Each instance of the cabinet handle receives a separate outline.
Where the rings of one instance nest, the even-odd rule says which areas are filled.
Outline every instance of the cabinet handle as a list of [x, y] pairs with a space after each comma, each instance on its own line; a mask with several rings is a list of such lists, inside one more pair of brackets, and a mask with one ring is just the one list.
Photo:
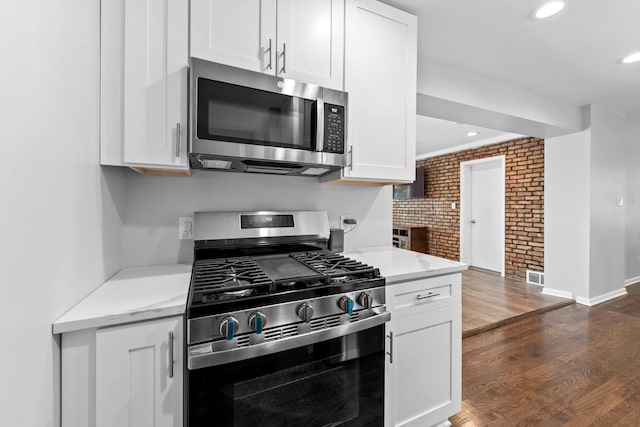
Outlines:
[[176, 149], [175, 153], [176, 157], [180, 157], [181, 149], [181, 125], [179, 121], [176, 125]]
[[170, 331], [168, 335], [169, 363], [169, 378], [173, 378], [174, 376], [174, 332]]
[[417, 295], [417, 300], [420, 300], [432, 298], [441, 295], [438, 293], [433, 293], [429, 292], [428, 294], [424, 295]]
[[390, 331], [388, 336], [387, 334], [387, 338], [389, 338], [389, 352], [385, 353], [388, 355], [389, 355], [389, 363], [392, 364], [393, 362], [393, 332], [391, 331]]
[[267, 69], [271, 70], [272, 68], [272, 40], [270, 37], [269, 42], [269, 46], [267, 50], [269, 53], [269, 62], [267, 66]]
[[282, 74], [286, 74], [286, 43], [283, 43], [282, 58], [282, 62], [283, 64], [281, 72]]
[[348, 166], [350, 171], [354, 170], [353, 169], [353, 146], [351, 146], [349, 147], [348, 156]]

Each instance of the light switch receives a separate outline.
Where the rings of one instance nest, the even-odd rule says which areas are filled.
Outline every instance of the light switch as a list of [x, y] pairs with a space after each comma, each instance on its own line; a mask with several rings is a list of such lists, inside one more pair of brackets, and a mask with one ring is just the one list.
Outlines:
[[453, 202], [451, 205], [451, 209], [454, 210], [456, 209], [456, 202]]
[[616, 200], [616, 204], [618, 207], [622, 207], [623, 205], [623, 197], [617, 197]]

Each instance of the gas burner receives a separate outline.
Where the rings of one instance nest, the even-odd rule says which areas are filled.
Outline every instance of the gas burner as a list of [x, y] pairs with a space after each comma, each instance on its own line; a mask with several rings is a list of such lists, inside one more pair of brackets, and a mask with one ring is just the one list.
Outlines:
[[337, 276], [331, 277], [329, 278], [329, 282], [333, 284], [342, 283], [344, 283], [348, 281], [350, 277], [351, 276], [345, 275], [343, 276]]
[[286, 290], [290, 290], [294, 289], [298, 290], [319, 287], [326, 285], [326, 282], [324, 278], [312, 278], [304, 280], [303, 279], [293, 280], [287, 280], [276, 282], [276, 291], [279, 289]]
[[223, 295], [235, 297], [242, 297], [247, 296], [253, 293], [253, 289], [249, 288], [250, 289], [243, 289], [232, 291], [227, 291], [223, 292]]
[[232, 266], [231, 269], [231, 273], [227, 275], [227, 279], [223, 280], [221, 284], [226, 286], [240, 287], [244, 287], [250, 285], [251, 281], [244, 278], [250, 275], [252, 273], [247, 271], [237, 274]]

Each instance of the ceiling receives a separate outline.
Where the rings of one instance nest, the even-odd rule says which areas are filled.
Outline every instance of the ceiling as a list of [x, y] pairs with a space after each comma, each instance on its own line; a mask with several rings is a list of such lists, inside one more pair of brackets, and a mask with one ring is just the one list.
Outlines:
[[[444, 151], [452, 147], [469, 144], [479, 145], [505, 141], [517, 137], [518, 135], [492, 129], [483, 128], [476, 126], [465, 124], [458, 124], [454, 122], [419, 115], [417, 118], [417, 132], [416, 151], [419, 156], [423, 154]], [[469, 136], [466, 134], [473, 131], [479, 132], [474, 136]]]
[[617, 61], [630, 53], [640, 51], [640, 0], [565, 0], [566, 6], [559, 14], [545, 20], [534, 21], [528, 17], [534, 9], [546, 1], [542, 0], [420, 0], [384, 0], [384, 2], [418, 15], [418, 55], [446, 63], [515, 84], [545, 96], [562, 100], [578, 106], [596, 103], [602, 104], [636, 121], [640, 121], [640, 63], [621, 65]]

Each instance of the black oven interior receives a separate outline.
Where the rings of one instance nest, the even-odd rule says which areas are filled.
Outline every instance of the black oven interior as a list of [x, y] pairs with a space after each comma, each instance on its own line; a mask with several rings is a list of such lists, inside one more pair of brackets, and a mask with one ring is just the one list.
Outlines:
[[187, 402], [187, 427], [219, 426], [250, 427], [301, 426], [310, 427], [333, 426], [382, 426], [384, 401], [384, 324], [363, 331], [326, 341], [252, 359], [206, 368], [188, 371], [186, 380]]

